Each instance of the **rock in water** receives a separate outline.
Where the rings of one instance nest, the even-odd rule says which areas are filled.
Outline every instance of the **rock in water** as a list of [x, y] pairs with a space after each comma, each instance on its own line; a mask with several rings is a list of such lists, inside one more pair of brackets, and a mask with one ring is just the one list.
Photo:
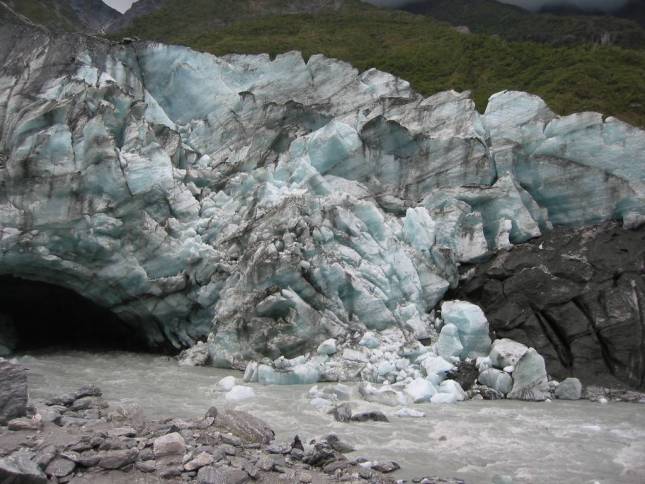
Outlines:
[[513, 386], [511, 391], [507, 396], [511, 399], [543, 401], [550, 396], [549, 391], [548, 379], [545, 367], [544, 359], [535, 349], [529, 348], [518, 362], [513, 372]]
[[[361, 72], [345, 63], [316, 54], [305, 61], [300, 53], [216, 57], [183, 47], [144, 42], [112, 43], [95, 38], [49, 32], [4, 21], [0, 29], [0, 112], [1, 126], [0, 270], [68, 288], [120, 315], [149, 345], [189, 346], [206, 337], [211, 364], [242, 369], [247, 362], [313, 353], [324, 340], [405, 327], [408, 340], [428, 333], [430, 312], [459, 281], [458, 265], [540, 235], [554, 223], [579, 225], [611, 219], [637, 220], [643, 210], [645, 133], [617, 120], [590, 113], [558, 117], [537, 97], [509, 91], [493, 95], [483, 116], [467, 93], [445, 92], [424, 99], [405, 81], [374, 69]], [[453, 319], [466, 355], [488, 355], [485, 317], [463, 304]], [[267, 375], [286, 382], [312, 381], [320, 377], [316, 366]]]
[[567, 400], [579, 400], [582, 395], [582, 385], [579, 379], [575, 378], [568, 378], [559, 383], [555, 391], [555, 395], [558, 399]]
[[9, 420], [25, 416], [26, 414], [28, 399], [27, 378], [26, 369], [14, 364], [0, 358], [0, 396], [0, 425], [6, 425]]
[[343, 403], [330, 411], [329, 413], [333, 415], [335, 420], [339, 422], [343, 422], [345, 423], [351, 421], [352, 415], [352, 411], [351, 406], [347, 403]]

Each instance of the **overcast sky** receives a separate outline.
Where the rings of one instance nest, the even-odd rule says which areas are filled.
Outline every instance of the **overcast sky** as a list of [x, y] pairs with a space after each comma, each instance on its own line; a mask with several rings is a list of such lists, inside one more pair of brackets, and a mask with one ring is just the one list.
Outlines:
[[[536, 10], [544, 6], [563, 5], [569, 5], [587, 9], [601, 10], [610, 11], [620, 7], [627, 3], [627, 0], [498, 0], [502, 2], [516, 5], [531, 10]], [[397, 7], [413, 1], [424, 1], [422, 0], [364, 0], [376, 5], [388, 7]]]
[[112, 7], [120, 11], [120, 12], [124, 12], [129, 8], [133, 2], [134, 4], [134, 0], [102, 0], [106, 3]]
[[[503, 2], [516, 5], [530, 9], [537, 9], [546, 5], [574, 5], [582, 8], [599, 9], [609, 11], [623, 6], [628, 0], [499, 0]], [[109, 5], [122, 12], [126, 11], [135, 0], [103, 0]], [[372, 4], [383, 6], [396, 7], [406, 3], [410, 3], [411, 0], [365, 0]]]

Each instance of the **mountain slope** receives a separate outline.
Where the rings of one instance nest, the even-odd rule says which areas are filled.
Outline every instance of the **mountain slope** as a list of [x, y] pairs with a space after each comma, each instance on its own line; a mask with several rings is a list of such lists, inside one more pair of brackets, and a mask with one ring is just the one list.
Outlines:
[[112, 22], [121, 17], [120, 13], [107, 5], [101, 0], [2, 0], [0, 4], [18, 14], [23, 16], [34, 23], [54, 30], [69, 31], [79, 31], [95, 33], [105, 31]]
[[[611, 12], [611, 16], [630, 20], [636, 22], [645, 28], [645, 0], [629, 0], [623, 7]], [[591, 12], [573, 7], [569, 6], [565, 7], [559, 6], [546, 6], [541, 9], [541, 11], [559, 15], [608, 15], [603, 12]]]
[[148, 34], [168, 36], [177, 34], [186, 35], [197, 34], [206, 29], [221, 28], [236, 22], [275, 15], [312, 14], [324, 11], [336, 11], [349, 4], [359, 4], [359, 0], [220, 0], [215, 2], [211, 0], [140, 0], [111, 28], [115, 32], [124, 27], [130, 32], [143, 38], [150, 38]]
[[130, 26], [136, 18], [154, 13], [154, 12], [162, 7], [166, 0], [139, 0], [133, 4], [129, 10], [124, 13], [121, 17], [112, 22], [109, 28], [112, 31], [117, 31], [122, 30]]
[[98, 32], [104, 31], [114, 22], [122, 17], [121, 13], [107, 5], [101, 0], [64, 0], [69, 3], [84, 26], [90, 30]]
[[[489, 95], [505, 89], [523, 90], [539, 94], [559, 113], [592, 110], [613, 115], [637, 125], [645, 126], [645, 51], [586, 45], [562, 47], [531, 43], [508, 42], [491, 36], [459, 34], [452, 28], [431, 18], [398, 11], [382, 10], [358, 2], [346, 1], [337, 11], [303, 15], [273, 16], [242, 21], [220, 28], [222, 17], [209, 17], [206, 5], [211, 3], [200, 0], [187, 0], [180, 3], [170, 2], [153, 14], [138, 18], [131, 27], [119, 34], [183, 44], [217, 54], [269, 52], [273, 55], [291, 50], [300, 50], [307, 56], [318, 53], [348, 61], [360, 69], [375, 67], [409, 80], [418, 91], [428, 95], [447, 89], [472, 90], [478, 106], [483, 110]], [[235, 10], [222, 9], [229, 17]], [[246, 6], [252, 2], [238, 2]]]
[[413, 13], [428, 15], [456, 26], [466, 25], [473, 32], [497, 35], [511, 41], [532, 41], [563, 45], [578, 43], [608, 43], [630, 48], [645, 48], [645, 31], [636, 22], [610, 16], [599, 16], [583, 15], [584, 11], [574, 10], [565, 16], [530, 12], [514, 6], [500, 3], [494, 0], [425, 0], [409, 3], [400, 9]]

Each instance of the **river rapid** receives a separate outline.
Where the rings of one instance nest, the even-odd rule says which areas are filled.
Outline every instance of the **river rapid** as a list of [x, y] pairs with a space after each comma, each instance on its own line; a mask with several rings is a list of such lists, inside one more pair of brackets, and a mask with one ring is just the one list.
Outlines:
[[353, 399], [357, 409], [379, 409], [389, 416], [390, 423], [341, 423], [310, 405], [309, 386], [270, 386], [252, 385], [257, 397], [234, 404], [225, 401], [224, 394], [215, 390], [216, 383], [226, 375], [242, 378], [240, 373], [221, 369], [181, 367], [170, 357], [120, 352], [93, 353], [78, 351], [60, 351], [19, 356], [17, 361], [29, 368], [30, 393], [32, 398], [44, 398], [74, 390], [84, 383], [94, 383], [101, 387], [109, 402], [139, 404], [149, 418], [202, 416], [210, 406], [233, 406], [262, 418], [276, 431], [278, 441], [289, 442], [296, 433], [305, 441], [334, 433], [357, 449], [350, 456], [395, 461], [403, 467], [394, 475], [401, 479], [425, 476], [458, 477], [469, 483], [491, 483], [498, 476], [511, 476], [513, 483], [569, 483], [636, 484], [645, 482], [645, 405], [622, 403], [599, 404], [587, 401], [538, 403], [513, 401], [470, 401], [452, 405], [421, 404], [411, 406], [426, 413], [425, 418], [403, 418], [393, 415], [398, 409], [360, 401], [354, 384]]

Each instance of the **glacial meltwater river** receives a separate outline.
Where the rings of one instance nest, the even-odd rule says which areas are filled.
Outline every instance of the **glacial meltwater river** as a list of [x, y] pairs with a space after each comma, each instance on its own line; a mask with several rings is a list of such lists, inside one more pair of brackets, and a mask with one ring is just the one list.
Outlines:
[[[311, 386], [254, 386], [257, 397], [234, 405], [266, 420], [276, 432], [278, 441], [290, 441], [296, 433], [305, 441], [334, 432], [357, 449], [351, 456], [397, 461], [402, 468], [395, 476], [402, 479], [424, 476], [459, 477], [470, 483], [491, 483], [496, 475], [508, 475], [517, 483], [564, 483], [645, 484], [645, 405], [621, 403], [598, 404], [586, 401], [539, 403], [511, 401], [471, 401], [453, 405], [412, 405], [427, 414], [425, 418], [402, 418], [392, 415], [397, 409], [364, 402], [359, 403], [359, 408], [383, 410], [390, 419], [390, 423], [339, 423], [310, 405], [308, 391]], [[98, 353], [63, 351], [22, 356], [17, 359], [30, 369], [30, 390], [32, 397], [41, 398], [73, 390], [84, 383], [94, 383], [101, 387], [109, 402], [139, 403], [149, 418], [202, 416], [210, 406], [225, 407], [224, 394], [214, 391], [216, 382], [226, 375], [242, 376], [238, 373], [218, 369], [179, 367], [173, 358], [120, 352]]]

